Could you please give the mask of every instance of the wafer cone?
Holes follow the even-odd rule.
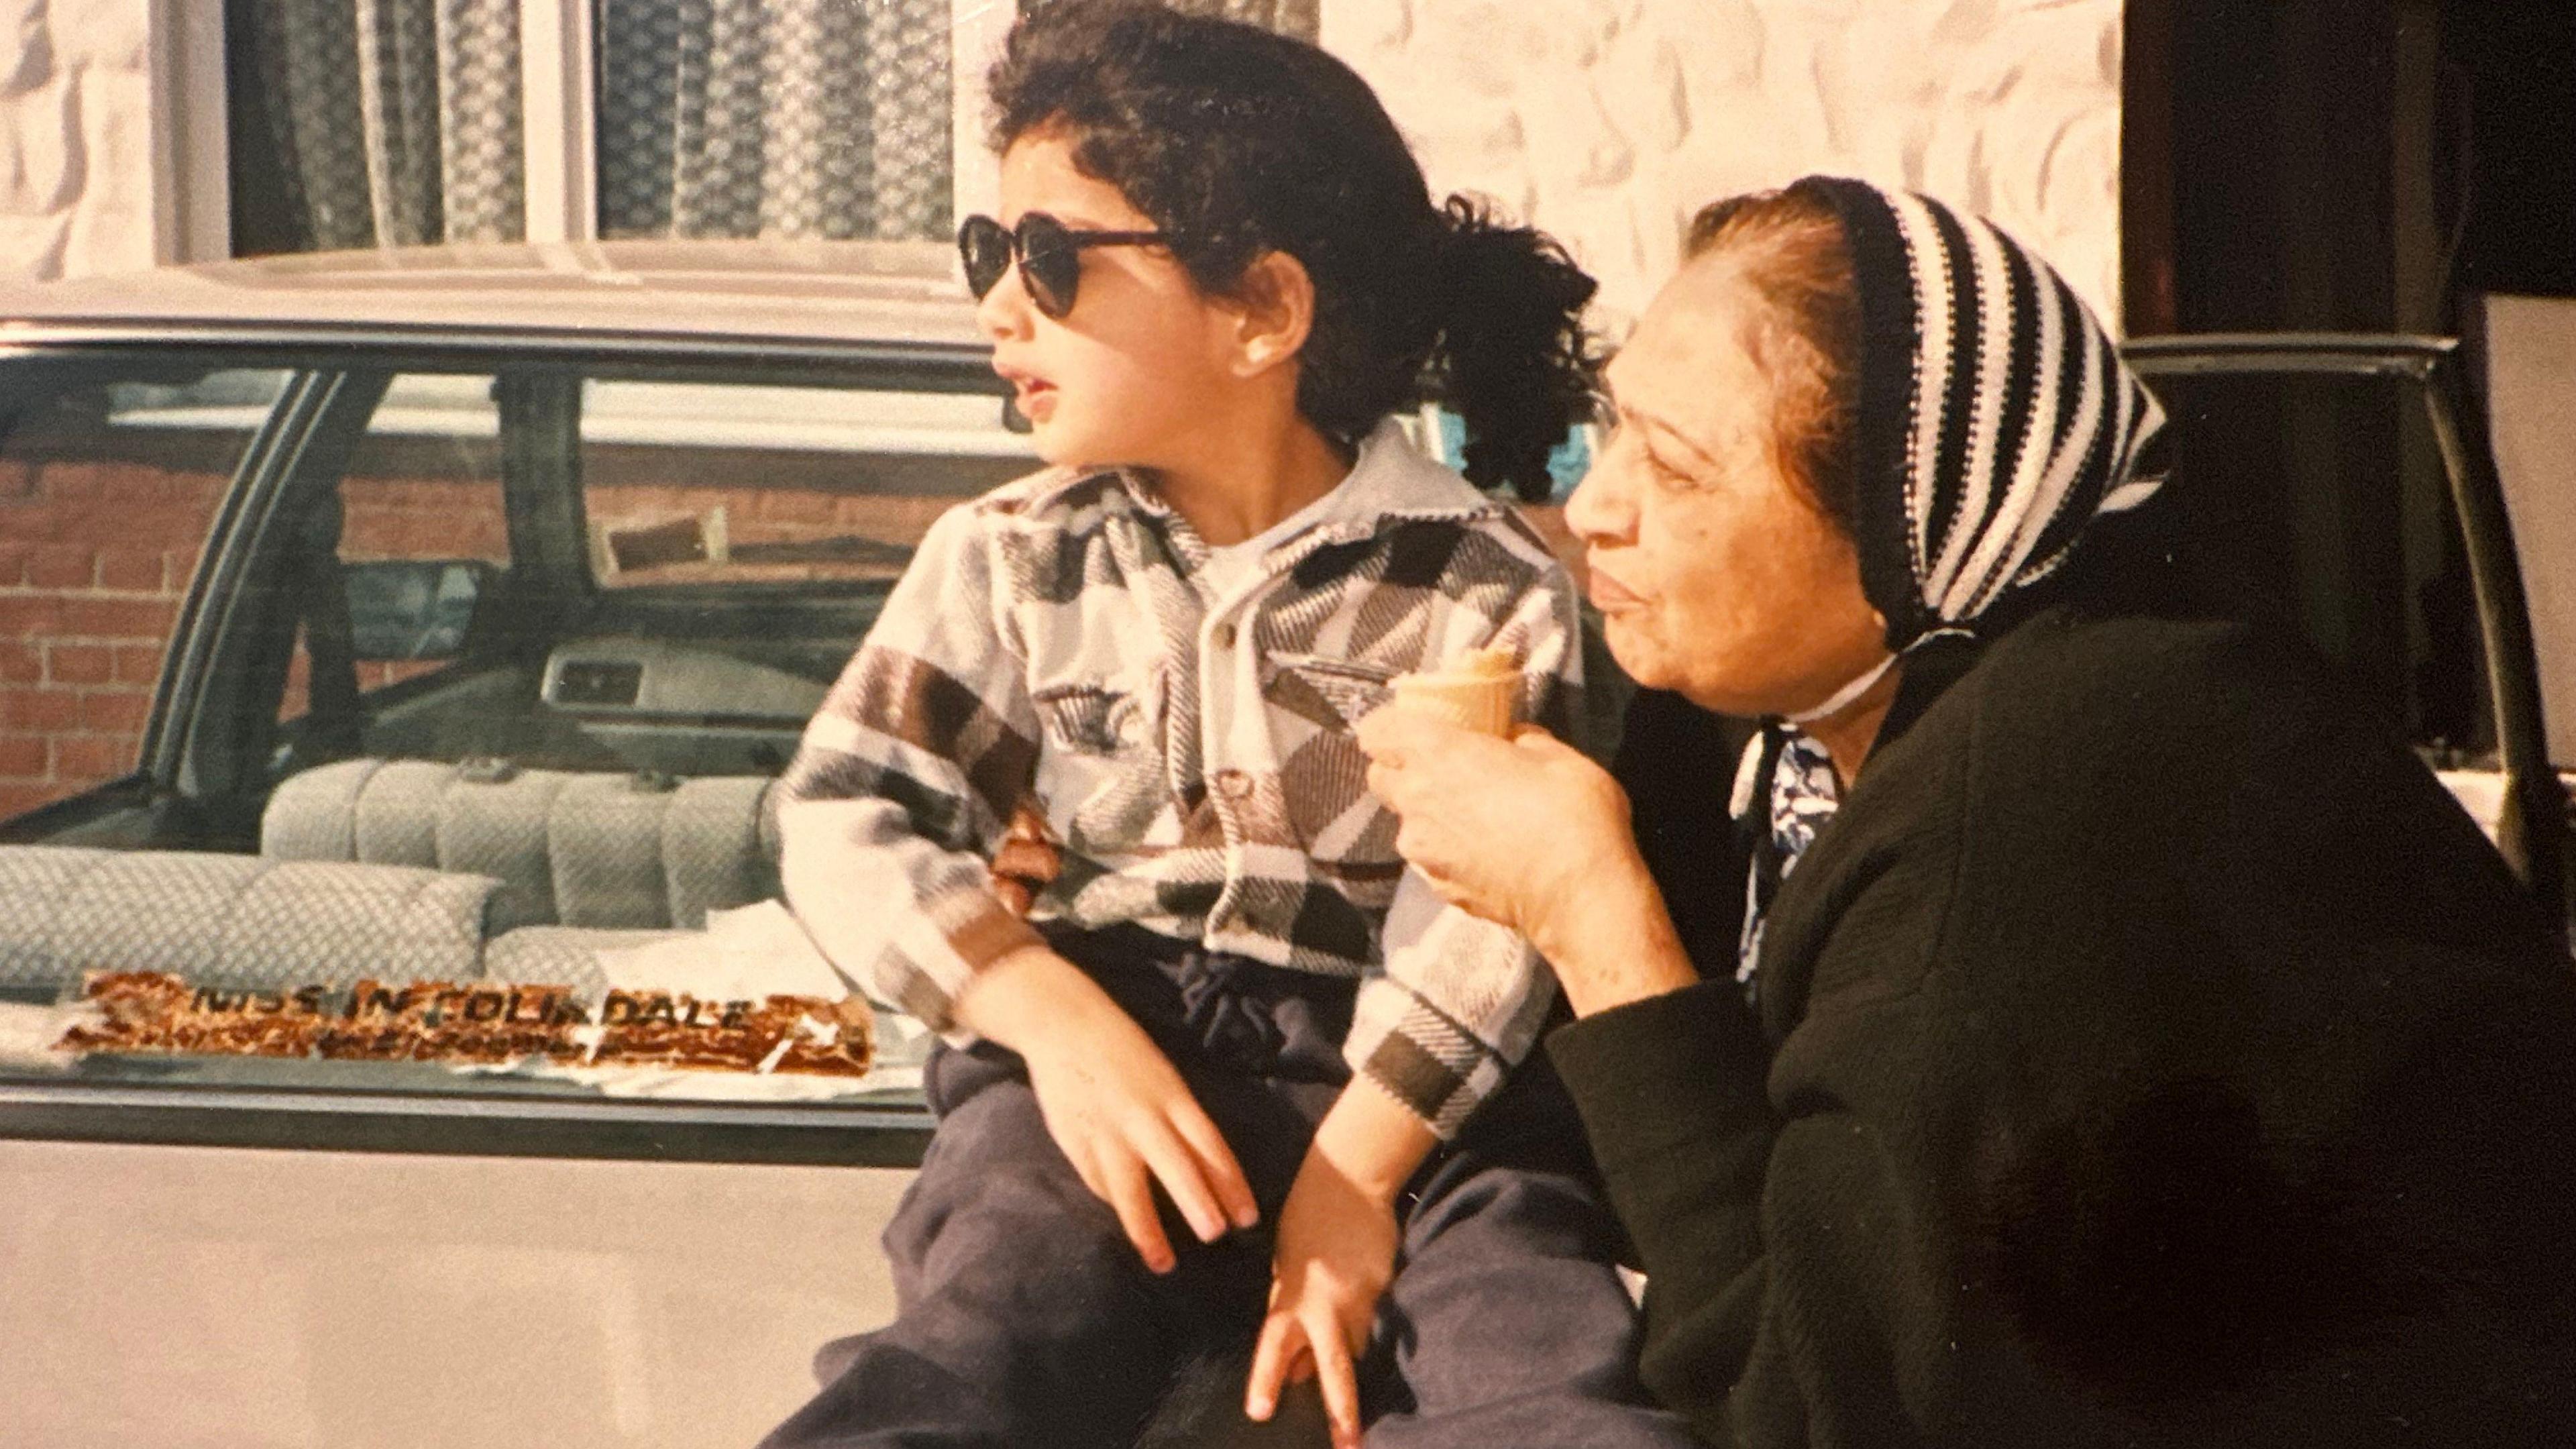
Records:
[[[1520,682],[1518,670],[1508,651],[1485,649],[1468,652],[1447,669],[1403,674],[1391,681],[1394,706],[1446,720],[1466,729],[1499,737],[1511,734]]]

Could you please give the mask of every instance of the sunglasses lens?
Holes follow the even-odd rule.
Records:
[[[1021,274],[1033,301],[1046,316],[1062,320],[1072,309],[1081,269],[1079,251],[1063,224],[1041,212],[1023,216],[1016,235]]]
[[[972,293],[979,300],[988,295],[1011,265],[1012,235],[990,216],[973,215],[961,224],[957,240],[967,282]]]

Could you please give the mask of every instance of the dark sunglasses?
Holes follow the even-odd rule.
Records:
[[[957,242],[969,288],[979,301],[992,291],[1016,260],[1025,286],[1035,306],[1050,318],[1061,320],[1070,313],[1078,290],[1081,250],[1094,246],[1168,244],[1168,234],[1158,231],[1078,230],[1041,211],[1022,215],[1016,229],[1006,228],[989,215],[971,215],[959,227]]]

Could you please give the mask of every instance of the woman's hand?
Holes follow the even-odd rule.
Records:
[[[1543,730],[1523,725],[1507,742],[1397,709],[1379,709],[1358,722],[1357,741],[1371,759],[1368,787],[1402,819],[1395,847],[1443,899],[1474,914],[1514,929],[1530,941],[1553,969],[1579,1016],[1690,986],[1700,978],[1679,944],[1670,916],[1635,844],[1626,795],[1608,773]]]
[[[1382,708],[1361,719],[1356,740],[1371,759],[1368,787],[1402,819],[1396,849],[1451,903],[1519,932],[1547,951],[1553,925],[1585,880],[1635,854],[1626,795],[1605,771],[1543,730],[1523,725],[1508,742],[1396,708]]]
[[[1371,1335],[1377,1304],[1392,1277],[1399,1239],[1393,1200],[1436,1142],[1427,1125],[1371,1079],[1358,1078],[1347,1087],[1323,1119],[1279,1215],[1269,1312],[1259,1336],[1246,1391],[1245,1413],[1257,1422],[1269,1419],[1284,1383],[1318,1377],[1337,1449],[1357,1449],[1361,1431],[1355,1364]]]
[[[1088,1188],[1112,1208],[1146,1265],[1157,1274],[1170,1271],[1176,1261],[1155,1205],[1152,1185],[1158,1181],[1200,1240],[1213,1242],[1231,1227],[1251,1227],[1259,1218],[1254,1196],[1230,1148],[1168,1060],[1142,1029],[1081,970],[1041,947],[1029,947],[988,966],[958,1002],[959,1018],[979,1033],[1022,1054],[1048,1131]]]

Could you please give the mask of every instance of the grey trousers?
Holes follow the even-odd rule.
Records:
[[[1089,933],[1049,932],[1058,950],[1087,969],[1163,1048],[1239,1158],[1262,1209],[1264,1226],[1201,1245],[1164,1204],[1178,1266],[1161,1277],[1145,1270],[1110,1209],[1089,1192],[1049,1136],[1019,1059],[991,1045],[937,1054],[927,1075],[940,1122],[919,1174],[884,1235],[899,1307],[889,1327],[825,1346],[815,1364],[826,1387],[764,1442],[773,1449],[1129,1446],[1184,1363],[1211,1355],[1246,1357],[1268,1294],[1272,1223],[1318,1121],[1349,1077],[1341,1053],[1354,984],[1285,971],[1131,928]],[[1518,1445],[1683,1446],[1694,1443],[1677,1418],[1650,1407],[1634,1373],[1636,1314],[1613,1268],[1618,1229],[1598,1196],[1578,1120],[1543,1061],[1535,1060],[1407,1185],[1398,1266],[1360,1371],[1369,1444],[1379,1449],[1495,1449]]]

